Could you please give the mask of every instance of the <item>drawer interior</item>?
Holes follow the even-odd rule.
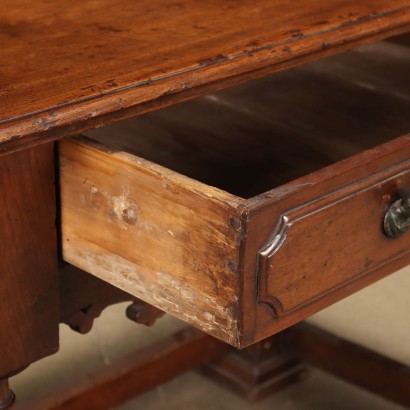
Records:
[[[190,177],[244,198],[249,198],[360,152],[410,132],[410,50],[403,45],[382,42],[344,54],[250,82],[246,84],[138,117],[88,132],[87,135],[114,148],[132,153]]]

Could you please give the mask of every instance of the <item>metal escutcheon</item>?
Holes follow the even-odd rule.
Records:
[[[384,231],[386,235],[390,238],[396,238],[400,236],[410,229],[410,191],[403,194],[401,198],[392,203],[386,213],[384,220]]]

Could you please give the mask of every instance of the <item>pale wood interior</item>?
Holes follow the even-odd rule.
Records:
[[[195,179],[245,198],[256,195],[360,152],[410,132],[410,50],[402,45],[382,42],[358,50],[264,78],[214,94],[118,123],[91,131],[87,135],[116,149],[127,151]]]

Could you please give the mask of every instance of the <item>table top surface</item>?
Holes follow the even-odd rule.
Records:
[[[80,1],[60,2],[44,0],[17,0],[11,3],[0,0],[2,11],[0,18],[0,150],[5,152],[75,133],[107,123],[178,102],[328,55],[344,51],[369,41],[410,30],[410,0],[306,0],[297,4],[288,0],[227,0],[179,1],[143,0],[139,1],[121,0]]]

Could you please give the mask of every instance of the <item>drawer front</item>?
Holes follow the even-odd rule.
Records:
[[[293,311],[340,286],[345,286],[351,281],[370,272],[376,268],[397,258],[410,251],[410,238],[406,235],[394,240],[388,238],[383,231],[383,218],[389,206],[396,197],[396,193],[410,187],[410,160],[403,165],[408,169],[401,171],[395,168],[393,176],[376,175],[342,191],[335,193],[305,206],[289,210],[281,216],[280,221],[266,245],[258,254],[258,275],[260,279],[259,300],[271,307],[273,315],[279,316]]]
[[[390,153],[387,163],[383,163],[380,147],[346,161],[346,169],[337,176],[338,164],[329,168],[335,176],[319,182],[308,177],[303,180],[300,191],[294,196],[291,189],[285,198],[262,206],[254,211],[249,222],[249,251],[248,269],[253,270],[256,279],[257,309],[255,331],[251,338],[256,340],[278,331],[310,315],[392,272],[410,262],[410,230],[394,238],[389,238],[384,229],[384,218],[392,204],[408,196],[410,191],[410,157],[409,146],[410,138],[405,137],[384,145]],[[302,192],[314,191],[313,197],[304,202]],[[395,150],[400,146],[402,151]],[[292,185],[297,190],[297,184]]]

